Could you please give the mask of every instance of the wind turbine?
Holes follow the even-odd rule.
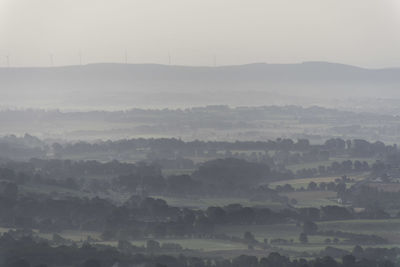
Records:
[[[54,66],[54,60],[52,52],[50,55],[50,63],[53,68]]]
[[[82,53],[83,52],[79,51],[79,65],[82,65]]]

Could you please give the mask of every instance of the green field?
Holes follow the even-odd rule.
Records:
[[[298,239],[299,235],[302,231],[302,227],[297,226],[294,224],[279,224],[277,225],[258,225],[244,226],[240,225],[234,226],[221,226],[216,228],[217,233],[223,233],[230,236],[243,237],[244,232],[249,231],[261,242],[266,238],[269,240],[279,238],[285,239],[289,241],[292,239],[294,242],[287,245],[271,245],[277,249],[281,249],[287,251],[299,252],[318,253],[326,247],[331,246],[347,250],[352,250],[354,246],[343,242],[345,240],[339,237],[339,243],[335,244],[332,243],[328,244],[324,243],[326,238],[333,240],[333,237],[316,235],[308,236],[309,243],[305,244],[301,244]],[[370,235],[374,234],[385,238],[391,243],[386,245],[380,245],[374,246],[368,245],[368,247],[384,247],[388,248],[395,247],[400,247],[400,219],[390,219],[386,220],[347,220],[341,221],[317,222],[319,230],[339,230],[345,232],[357,233]]]
[[[298,203],[293,206],[300,207],[317,207],[331,205],[339,205],[337,201],[337,196],[336,192],[330,191],[301,191],[297,192],[282,193],[280,194],[286,196],[290,199],[296,199]]]
[[[241,225],[237,225],[217,226],[215,229],[216,233],[225,234],[229,236],[243,237],[243,235],[246,231],[250,231],[256,238],[257,240],[262,241],[266,238],[269,239],[281,238],[286,239],[298,239],[299,233],[301,232],[301,228],[296,226],[295,224],[276,224],[274,225],[253,225],[247,226]]]
[[[185,249],[208,251],[233,250],[240,250],[247,249],[247,245],[239,243],[221,240],[211,239],[197,239],[195,238],[191,239],[152,239],[157,241],[161,244],[168,243],[173,243],[181,245]],[[145,247],[147,240],[130,241],[130,244],[141,247]],[[117,246],[118,242],[116,241],[109,241],[105,242],[96,242],[96,244],[102,244],[106,245]]]
[[[239,243],[232,242],[220,240],[210,239],[166,239],[162,240],[156,240],[162,243],[175,243],[180,244],[183,248],[197,250],[211,251],[220,250],[238,250],[247,249],[246,245]],[[131,244],[139,246],[145,244],[145,241],[135,241]]]
[[[290,170],[294,172],[295,172],[302,169],[306,169],[317,168],[320,166],[329,166],[336,160],[331,160],[333,159],[325,161],[320,161],[307,163],[293,164],[285,166]]]
[[[311,254],[317,254],[328,246],[330,246],[351,251],[355,246],[345,243],[343,238],[339,238],[339,243],[325,243],[326,238],[333,240],[333,237],[317,235],[308,236],[309,241],[306,245],[299,242],[299,235],[302,231],[302,227],[291,222],[286,224],[264,225],[231,225],[217,226],[214,233],[243,238],[244,232],[249,231],[255,236],[258,241],[262,242],[266,239],[270,240],[279,238],[288,240],[289,244],[269,244],[273,247],[268,251],[279,251],[292,256],[297,257],[303,252]],[[363,247],[383,247],[387,248],[396,247],[400,247],[400,219],[390,219],[386,220],[351,220],[320,222],[317,223],[319,230],[338,230],[346,232],[366,234],[375,234],[387,238],[390,243],[386,245],[372,246],[368,245]],[[249,251],[247,245],[239,242],[233,242],[228,240],[212,239],[190,238],[167,238],[163,239],[155,239],[161,243],[173,243],[180,244],[184,249],[188,249],[206,253],[216,253],[219,251],[228,255],[235,256],[235,253],[243,253],[243,251]],[[87,231],[63,231],[59,233],[62,237],[82,244],[85,241],[90,237],[97,240],[93,243],[106,245],[117,246],[118,241],[101,241],[100,233]],[[136,246],[145,246],[148,240],[134,240],[130,242]],[[39,236],[51,240],[53,235],[45,233],[36,232]],[[10,229],[5,228],[0,228],[0,232],[5,232]],[[255,253],[261,253],[261,249],[256,247]]]
[[[373,234],[381,236],[387,239],[392,243],[400,245],[400,219],[388,219],[384,220],[349,220],[339,221],[319,222],[318,226],[320,230],[327,230],[332,229],[355,233],[366,234]]]
[[[218,227],[217,230],[220,233],[224,233],[228,235],[239,237],[243,237],[244,232],[249,231],[255,236],[258,241],[263,242],[264,238],[267,238],[268,240],[280,238],[288,240],[290,243],[286,245],[272,244],[272,251],[276,251],[280,250],[288,254],[304,252],[311,253],[318,253],[327,246],[333,246],[338,248],[351,250],[354,246],[345,244],[327,244],[324,242],[327,236],[308,236],[309,243],[303,244],[299,242],[299,235],[302,231],[302,228],[297,226],[294,224],[281,224],[279,225],[270,225],[236,226]],[[344,239],[339,239],[341,243]]]
[[[175,197],[155,196],[151,197],[157,198],[164,199],[169,205],[179,207],[190,207],[194,208],[205,209],[211,206],[226,206],[230,204],[240,204],[244,206],[258,206],[267,207],[273,209],[280,209],[286,207],[282,203],[269,201],[251,201],[246,198],[181,198]]]
[[[162,169],[162,173],[164,176],[179,175],[191,175],[194,171],[196,169]]]

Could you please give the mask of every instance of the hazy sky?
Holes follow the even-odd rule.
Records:
[[[81,51],[83,63],[104,62],[124,62],[124,51],[128,50],[128,60],[132,63],[152,62],[167,64],[170,52],[172,64],[195,65],[212,65],[214,53],[219,65],[239,64],[257,62],[282,63],[308,61],[331,61],[358,65],[368,67],[383,67],[400,66],[400,0],[140,0],[0,0],[0,67],[6,64],[6,55],[10,55],[10,63],[14,66],[41,66],[50,65],[52,53],[55,65],[79,64],[79,51]]]

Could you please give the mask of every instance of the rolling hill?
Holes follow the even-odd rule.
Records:
[[[47,68],[0,68],[0,107],[36,107],[86,109],[102,109],[149,106],[159,107],[186,106],[209,104],[250,105],[281,104],[301,104],[314,103],[331,98],[339,99],[354,98],[400,98],[400,69],[368,69],[340,64],[321,62],[306,62],[297,64],[267,64],[261,63],[235,66],[205,67],[174,66],[150,64],[115,64],[109,63]]]

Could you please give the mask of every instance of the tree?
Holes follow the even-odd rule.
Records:
[[[146,244],[146,247],[148,251],[153,252],[154,252],[160,249],[160,243],[154,240],[148,240]]]
[[[3,182],[1,183],[0,184],[0,196],[6,198],[6,199],[15,201],[17,199],[18,193],[18,186],[14,183],[7,182]]]
[[[224,209],[220,207],[208,207],[206,211],[207,216],[213,223],[217,224],[221,224],[225,222],[226,222],[226,213]]]
[[[101,267],[101,265],[100,261],[99,261],[95,259],[89,259],[85,261],[83,265],[85,267]]]
[[[306,221],[305,223],[304,221],[303,228],[303,232],[308,235],[311,235],[316,234],[316,233],[318,229],[318,225],[311,221]]]
[[[107,241],[111,240],[111,239],[115,238],[116,232],[115,230],[111,229],[107,229],[103,231],[101,235],[102,240]]]
[[[275,177],[271,176],[272,172],[267,164],[253,163],[238,159],[229,158],[227,159],[220,159],[209,161],[201,165],[193,174],[193,179],[204,182],[204,183],[213,185],[229,187],[233,185],[240,186],[246,186],[258,184],[260,182],[264,182]]]
[[[118,249],[126,253],[127,252],[128,252],[133,248],[132,244],[128,241],[124,240],[119,240],[118,243]]]
[[[308,243],[308,239],[307,234],[306,234],[302,232],[299,237],[299,241],[304,244],[307,243]]]
[[[327,267],[337,267],[338,265],[337,263],[332,257],[328,256],[324,256],[321,261],[322,265],[322,266]]]
[[[364,253],[364,249],[360,246],[358,245],[354,247],[352,253],[354,256],[358,258],[362,258]]]
[[[356,260],[355,256],[351,255],[346,255],[342,257],[342,262],[344,267],[351,267],[355,266]]]
[[[30,263],[24,259],[19,259],[13,262],[8,266],[12,267],[30,267]]]
[[[242,266],[251,267],[255,267],[258,265],[258,261],[257,257],[253,256],[242,255],[237,257],[232,260],[232,265],[235,266],[241,267]]]
[[[244,233],[244,240],[248,243],[255,243],[256,241],[255,237],[254,236],[251,232],[248,231]]]
[[[307,189],[311,191],[313,191],[317,189],[317,184],[316,183],[312,181],[312,182],[309,183]]]
[[[154,228],[154,236],[157,238],[161,238],[165,237],[165,236],[167,232],[166,225],[161,223],[158,223]]]

